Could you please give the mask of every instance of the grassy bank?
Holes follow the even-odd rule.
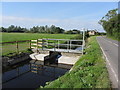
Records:
[[[102,57],[102,52],[96,40],[96,37],[92,37],[88,39],[89,41],[87,45],[86,51],[85,49],[86,54],[81,57],[80,60],[78,60],[72,69],[72,71],[68,72],[64,75],[56,80],[52,82],[48,82],[44,88],[110,88],[110,83],[107,70],[105,63],[105,61]]]
[[[116,38],[111,36],[108,36],[106,37],[114,40],[120,41],[120,38]]]
[[[0,34],[1,36],[2,34],[2,41],[0,42],[7,42],[16,41],[27,40],[36,39],[47,38],[60,39],[69,39],[74,37],[78,35],[74,34],[46,34],[32,33],[4,33]]]

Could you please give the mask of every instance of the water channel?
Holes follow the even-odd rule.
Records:
[[[43,66],[41,70],[41,68],[39,69],[35,67],[37,66],[33,64],[31,65],[30,61],[32,60],[27,60],[26,62],[22,62],[13,66],[11,66],[5,69],[3,69],[2,78],[2,86],[3,90],[5,88],[33,88],[35,89],[40,87],[41,86],[45,86],[45,83],[48,82],[52,81],[65,74],[68,70],[69,69],[64,69],[60,68],[47,66]]]

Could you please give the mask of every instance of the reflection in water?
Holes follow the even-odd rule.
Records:
[[[4,88],[38,88],[40,86],[44,86],[46,82],[52,81],[63,75],[68,71],[67,69],[63,69],[55,67],[43,66],[34,64],[30,64],[29,62],[27,63],[22,66],[18,66],[15,68],[11,70],[4,72],[2,77],[3,87]]]

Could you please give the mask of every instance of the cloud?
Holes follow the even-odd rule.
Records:
[[[40,26],[45,25],[50,25],[48,26],[53,25],[60,26],[62,28],[67,29],[65,30],[76,29],[86,28],[91,29],[98,29],[102,31],[103,30],[101,26],[98,24],[98,20],[88,19],[86,19],[82,17],[76,17],[64,19],[56,19],[40,18],[31,18],[21,17],[7,16],[3,16],[2,19],[2,26],[7,27],[11,25],[15,25],[23,27],[30,28],[34,26],[38,26],[36,25]]]
[[[55,24],[57,25],[64,28],[69,30],[70,29],[78,29],[85,28],[92,29],[96,29],[100,31],[104,31],[103,30],[102,26],[98,24],[98,21],[100,20],[92,19],[84,18],[78,17],[74,17],[76,18],[71,18],[62,20],[59,22]]]
[[[6,27],[12,24],[13,25],[21,26],[26,27],[31,27],[35,25],[42,25],[52,23],[54,24],[55,23],[59,21],[56,19],[47,19],[35,18],[31,18],[21,17],[7,16],[3,16],[2,19],[2,26],[5,26]]]

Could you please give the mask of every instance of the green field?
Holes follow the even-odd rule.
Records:
[[[45,34],[31,33],[1,33],[0,35],[2,35],[2,41],[0,42],[8,42],[15,41],[28,40],[37,39],[46,38],[59,39],[69,39],[74,37],[78,35],[74,34]]]
[[[86,54],[81,57],[76,63],[73,67],[71,71],[66,73],[66,74],[52,82],[47,82],[45,87],[44,88],[110,88],[111,86],[110,81],[108,76],[108,72],[106,66],[105,61],[102,56],[102,52],[97,42],[96,37],[92,37],[87,41],[89,41],[87,45],[87,48],[85,50]],[[43,88],[42,86],[40,87]]]

